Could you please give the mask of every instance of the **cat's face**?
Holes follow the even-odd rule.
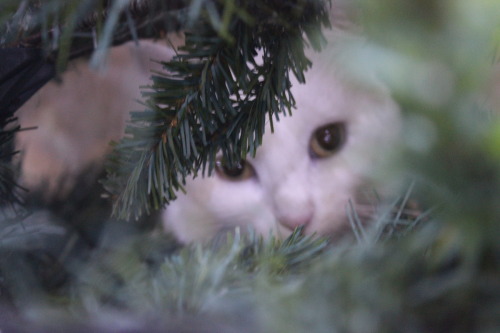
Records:
[[[383,153],[395,139],[399,128],[398,110],[385,91],[379,87],[372,89],[344,82],[333,72],[326,71],[324,66],[315,65],[306,73],[306,85],[293,82],[292,90],[297,108],[291,117],[281,117],[279,122],[275,122],[275,132],[271,133],[268,127],[261,146],[254,159],[249,157],[239,168],[228,169],[221,160],[212,177],[191,179],[186,182],[186,194],[179,193],[179,197],[166,208],[163,218],[166,229],[173,232],[179,239],[186,242],[206,238],[221,230],[238,226],[251,226],[266,237],[270,233],[283,237],[288,235],[296,226],[304,225],[306,233],[332,234],[346,226],[346,212],[349,206],[349,200],[354,200],[356,191],[361,184],[384,158]]]

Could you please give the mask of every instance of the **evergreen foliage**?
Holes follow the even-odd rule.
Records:
[[[11,160],[14,153],[12,148],[15,133],[19,130],[18,125],[8,129],[8,125],[15,122],[15,118],[11,116],[9,117],[4,117],[0,114],[0,206],[4,207],[8,206],[12,214],[12,209],[22,203],[21,196],[18,186],[15,181],[15,176],[14,171],[11,165]]]
[[[116,145],[114,155],[110,158],[107,188],[117,196],[115,213],[119,218],[139,217],[144,211],[149,213],[175,198],[175,192],[181,189],[186,177],[208,168],[208,174],[214,169],[215,155],[220,152],[229,165],[238,162],[248,154],[254,154],[262,139],[265,121],[281,114],[290,113],[294,103],[290,91],[289,72],[293,73],[300,82],[304,82],[304,72],[311,64],[304,54],[305,34],[311,46],[319,51],[321,43],[320,27],[329,25],[328,13],[324,2],[316,0],[300,1],[194,1],[185,3],[180,1],[119,1],[111,2],[87,0],[82,2],[44,4],[38,1],[12,8],[5,4],[12,14],[4,25],[2,45],[22,45],[44,47],[50,58],[56,58],[59,70],[63,69],[68,59],[91,51],[90,42],[95,44],[94,61],[102,61],[105,48],[128,38],[158,37],[173,28],[168,20],[174,10],[186,36],[185,45],[174,59],[163,64],[168,72],[154,74],[151,89],[144,92],[146,111],[132,114],[132,121],[122,142]],[[160,18],[150,18],[156,10],[160,10],[163,26],[154,25]],[[17,24],[20,15],[26,24]],[[262,59],[256,59],[258,51]]]
[[[138,217],[144,212],[150,213],[152,209],[158,209],[176,197],[175,192],[181,188],[187,176],[197,175],[198,170],[211,172],[215,164],[216,154],[220,153],[230,166],[244,158],[248,154],[253,155],[261,142],[267,118],[272,123],[274,117],[291,112],[294,102],[290,92],[289,73],[293,73],[300,82],[304,82],[304,71],[311,65],[304,54],[305,40],[301,37],[304,32],[313,47],[319,50],[321,38],[318,23],[328,25],[328,15],[321,2],[309,1],[299,3],[276,1],[255,1],[229,5],[223,7],[222,22],[225,26],[214,25],[211,15],[201,15],[197,22],[188,25],[185,31],[185,43],[180,52],[172,61],[162,63],[168,72],[153,75],[151,88],[144,91],[146,111],[132,114],[131,124],[126,131],[127,136],[115,148],[115,152],[110,160],[108,185],[123,184],[114,193],[118,195],[115,213],[121,218]]]

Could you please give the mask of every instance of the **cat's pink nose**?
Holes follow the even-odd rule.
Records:
[[[301,226],[307,226],[312,221],[313,213],[311,212],[307,212],[303,214],[298,214],[281,216],[278,220],[281,225],[291,230],[293,230],[298,227]]]

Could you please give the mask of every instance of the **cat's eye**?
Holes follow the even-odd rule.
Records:
[[[255,172],[251,164],[245,160],[242,160],[236,163],[231,167],[225,162],[223,158],[217,158],[215,164],[215,168],[217,175],[224,179],[235,181],[240,181],[249,179],[255,176]]]
[[[313,157],[318,158],[324,158],[332,155],[340,150],[344,144],[346,140],[346,128],[345,123],[341,122],[336,122],[321,127],[315,130],[311,138],[310,145],[310,152]]]

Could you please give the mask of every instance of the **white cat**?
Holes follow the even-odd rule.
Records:
[[[353,80],[335,61],[340,46],[333,43],[322,53],[307,52],[314,65],[306,74],[306,85],[293,82],[292,91],[298,106],[291,117],[282,117],[275,125],[275,133],[267,132],[255,158],[248,158],[239,169],[229,170],[221,160],[213,177],[188,180],[185,195],[181,193],[163,212],[163,225],[166,230],[172,232],[183,242],[209,238],[220,230],[240,226],[251,226],[264,235],[270,232],[286,237],[296,226],[303,225],[308,233],[334,234],[346,226],[346,213],[349,200],[355,200],[356,193],[378,163],[385,161],[384,152],[396,138],[399,126],[398,109],[382,86],[374,80]],[[63,75],[63,84],[50,83],[37,93],[18,113],[22,127],[38,126],[38,130],[22,132],[17,139],[17,148],[23,151],[22,175],[24,184],[32,188],[40,185],[43,180],[49,180],[49,191],[56,191],[62,176],[75,176],[91,163],[102,162],[105,153],[109,151],[108,140],[118,139],[123,130],[128,111],[143,109],[134,99],[139,98],[138,85],[146,83],[154,64],[149,59],[169,59],[174,55],[173,49],[145,42],[138,49],[131,43],[111,50],[105,73],[97,73],[90,70],[84,61],[76,61],[72,68]]]
[[[306,84],[293,83],[292,92],[296,102],[296,109],[291,117],[283,117],[275,126],[275,133],[271,133],[269,127],[255,157],[242,162],[240,168],[228,169],[220,159],[213,177],[191,179],[186,183],[186,194],[180,193],[178,198],[168,206],[163,215],[165,229],[174,233],[181,241],[188,242],[206,238],[221,230],[238,226],[250,226],[265,236],[271,233],[283,237],[299,226],[305,226],[305,233],[335,234],[348,226],[346,215],[350,200],[355,201],[357,190],[373,173],[378,164],[384,161],[399,132],[399,109],[382,86],[368,74],[361,81],[352,77],[337,63],[340,46],[334,41],[345,37],[341,32],[333,32],[328,35],[333,42],[321,53],[307,52],[314,65],[306,74]]]

